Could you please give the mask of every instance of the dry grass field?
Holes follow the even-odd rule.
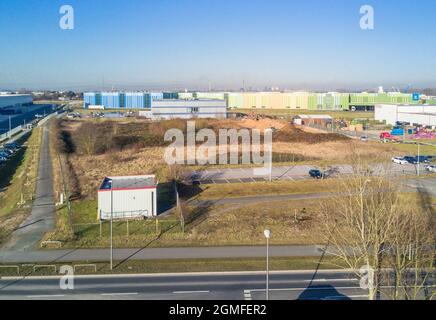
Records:
[[[170,128],[178,128],[185,131],[186,122],[178,120],[162,121],[158,123],[152,123],[137,120],[118,122],[98,119],[82,121],[61,121],[60,138],[64,140],[64,151],[68,156],[72,171],[78,182],[75,187],[79,189],[77,193],[86,198],[94,197],[99,184],[105,176],[118,175],[156,174],[160,182],[164,182],[173,178],[174,172],[164,161],[163,157],[166,144],[163,139],[165,132]],[[258,121],[248,119],[244,121],[230,120],[196,120],[196,129],[209,128],[216,131],[220,128],[253,128],[264,129],[270,127],[278,129],[273,137],[274,162],[287,163],[295,161],[300,163],[329,164],[347,163],[351,155],[357,152],[363,157],[369,159],[389,158],[398,151],[392,145],[375,143],[365,143],[334,134],[304,132],[289,125],[286,121],[266,119]],[[190,168],[185,166],[185,170],[202,169],[198,166]]]
[[[179,120],[162,121],[153,123],[139,120],[111,121],[99,119],[74,121],[62,120],[56,123],[55,137],[58,142],[53,153],[61,155],[67,187],[71,190],[73,202],[72,217],[68,217],[66,208],[59,208],[57,226],[53,232],[46,235],[45,239],[65,241],[65,247],[106,247],[108,243],[108,225],[103,224],[101,236],[97,216],[97,188],[105,176],[122,175],[156,174],[161,184],[177,177],[184,171],[202,168],[198,166],[172,168],[164,162],[163,157],[166,144],[162,137],[169,128],[185,129],[186,123]],[[178,212],[160,219],[157,226],[155,221],[132,221],[127,229],[127,222],[117,222],[115,226],[115,246],[122,247],[155,246],[250,245],[263,243],[261,232],[267,225],[275,233],[273,244],[294,244],[323,243],[322,222],[319,214],[320,200],[280,201],[245,205],[231,204],[213,205],[200,207],[184,205],[183,213],[186,223],[183,233]],[[265,119],[259,121],[253,120],[240,121],[232,120],[198,120],[196,129],[209,128],[215,131],[221,128],[263,128],[273,127],[278,129],[274,135],[274,152],[293,156],[295,164],[302,163],[332,164],[349,163],[356,154],[365,161],[376,161],[380,159],[387,159],[398,152],[394,145],[357,141],[333,134],[305,132],[279,120]],[[321,181],[310,181],[238,184],[203,187],[197,195],[199,200],[239,197],[255,197],[259,195],[294,194],[335,191],[338,186],[334,180]],[[70,219],[74,225],[74,234],[68,234]],[[61,188],[59,173],[56,179],[56,188]]]

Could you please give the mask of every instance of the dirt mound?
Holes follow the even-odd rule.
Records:
[[[289,125],[281,129],[273,134],[273,140],[276,142],[287,142],[302,143],[315,144],[327,142],[347,141],[351,139],[347,137],[342,135],[337,134],[323,133],[313,133],[304,131],[292,125]]]
[[[270,128],[274,128],[278,130],[280,130],[288,125],[286,121],[275,120],[273,119],[262,119],[257,121],[257,120],[250,119],[246,119],[241,121],[240,120],[240,125],[247,128],[254,129],[265,130]]]

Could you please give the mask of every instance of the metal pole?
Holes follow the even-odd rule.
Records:
[[[417,167],[417,175],[420,176],[420,144],[418,141],[418,152]]]
[[[111,181],[111,213],[110,232],[110,269],[113,270],[113,186]]]
[[[269,240],[267,237],[267,243],[266,264],[266,300],[269,300]]]

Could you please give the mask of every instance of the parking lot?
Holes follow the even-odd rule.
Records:
[[[192,172],[187,178],[195,184],[212,184],[235,183],[244,183],[264,181],[269,181],[269,174],[260,176],[256,174],[254,168],[228,168],[224,169],[211,169]],[[319,169],[315,166],[305,165],[298,165],[294,166],[282,166],[272,167],[271,180],[294,181],[312,179],[309,175],[309,171],[313,169]],[[374,174],[388,174],[398,176],[404,175],[411,176],[417,175],[418,171],[418,166],[413,164],[401,164],[392,163],[387,167],[383,165],[373,165]],[[353,174],[353,167],[350,165],[333,165],[323,171],[326,178],[332,178]],[[425,170],[423,164],[420,164],[420,174],[429,174]]]
[[[21,145],[15,142],[10,142],[12,143],[7,143],[1,146],[0,147],[0,167],[8,162],[11,158],[15,156],[17,152],[21,149]]]

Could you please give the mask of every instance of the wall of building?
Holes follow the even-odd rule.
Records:
[[[179,92],[178,95],[178,99],[183,100],[193,100],[194,98],[194,93],[188,92]]]
[[[114,219],[118,219],[129,218],[135,215],[139,215],[140,214],[145,217],[157,216],[157,201],[156,188],[151,188],[147,189],[125,190],[113,190],[111,199],[111,190],[100,190],[98,193],[98,210],[99,218],[105,220],[110,218],[111,208],[113,211],[113,215]],[[112,206],[110,205],[112,200]]]
[[[239,93],[227,93],[224,98],[227,100],[228,108],[233,109],[308,109],[308,101],[309,93],[305,92],[284,93],[276,92],[243,92]]]
[[[436,126],[436,106],[426,105],[392,105],[385,104],[381,105],[375,105],[375,120],[381,121],[385,121],[387,124],[394,125],[398,122],[408,122],[413,124],[429,126]]]
[[[162,100],[160,101],[153,101],[152,108],[152,115],[154,119],[165,119],[180,118],[184,119],[197,118],[227,118],[227,108],[225,100]]]
[[[106,92],[98,93],[92,92],[84,93],[84,108],[87,108],[91,105],[99,106],[103,106],[107,109],[150,109],[152,104],[152,100],[164,100],[164,94],[160,92],[151,93],[137,92]]]
[[[103,105],[109,109],[117,109],[121,108],[132,109],[151,109],[152,101],[167,100],[187,100],[206,99],[226,101],[228,109],[290,109],[334,111],[360,109],[372,109],[377,104],[406,104],[417,105],[420,101],[414,101],[411,94],[405,94],[396,92],[390,93],[339,93],[335,92],[323,93],[293,92],[231,92],[227,93],[219,92],[179,92],[153,93],[131,92],[121,93],[113,92],[91,93],[84,93],[84,104],[85,108],[90,105]]]
[[[194,99],[203,99],[220,100],[224,100],[225,98],[225,93],[223,92],[195,92],[193,95]]]

